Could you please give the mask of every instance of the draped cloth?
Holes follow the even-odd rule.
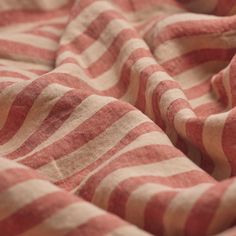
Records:
[[[236,29],[236,1],[232,0],[23,0],[0,0],[0,7],[0,236],[99,236],[103,235],[118,236],[144,235],[173,236],[203,236],[207,235],[236,236],[236,158]]]

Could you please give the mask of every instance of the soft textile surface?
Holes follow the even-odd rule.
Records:
[[[98,236],[102,235],[129,236],[135,235],[181,236],[202,236],[207,235],[236,236],[236,107],[236,20],[236,0],[230,0],[12,0],[0,0],[0,232],[0,236]]]

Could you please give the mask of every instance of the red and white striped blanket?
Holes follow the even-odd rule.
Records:
[[[169,236],[204,236],[209,235],[236,236],[236,114],[236,28],[236,0],[19,0],[0,0],[0,236],[142,236],[146,235]]]

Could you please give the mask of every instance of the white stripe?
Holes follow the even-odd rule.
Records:
[[[222,143],[222,135],[225,123],[226,120],[229,114],[229,112],[224,112],[226,113],[222,113],[214,115],[208,116],[204,122],[203,132],[202,136],[203,144],[207,152],[212,158],[214,162],[214,170],[212,174],[215,178],[220,179],[224,179],[230,177],[231,171],[230,163],[229,162],[223,150]]]
[[[154,37],[155,39],[161,31],[168,26],[175,24],[175,25],[181,22],[190,22],[194,24],[194,21],[211,20],[219,19],[221,18],[216,16],[210,15],[201,14],[189,13],[183,13],[179,14],[175,14],[165,18],[159,22],[158,23],[154,29],[153,27]]]
[[[203,49],[216,49],[214,48],[223,49],[228,49],[234,47],[235,43],[235,38],[233,37],[235,33],[235,31],[231,30],[226,32],[219,35],[219,33],[212,33],[196,35],[190,36],[190,35],[179,38],[173,39],[168,40],[156,45],[155,49],[154,54],[158,60],[159,63],[165,63],[174,58],[180,57],[184,55],[185,54]]]
[[[0,109],[1,113],[0,120],[0,127],[1,129],[4,125],[6,121],[10,108],[16,97],[25,87],[31,83],[32,83],[32,80],[29,80],[25,81],[21,81],[17,83],[15,83],[11,85],[5,89],[0,93]]]
[[[159,106],[160,108],[161,106],[161,111],[162,117],[165,121],[166,119],[166,113],[169,107],[174,101],[178,99],[182,99],[187,101],[187,99],[185,95],[182,90],[181,90],[177,88],[173,88],[175,89],[170,89],[163,93],[160,99]]]
[[[152,100],[154,92],[156,88],[161,82],[166,81],[173,81],[173,79],[165,72],[160,72],[162,71],[154,73],[148,80],[147,83],[146,87],[147,86],[145,93],[146,101],[146,107],[145,114],[146,114],[152,119],[154,119],[153,102]]]
[[[20,168],[27,169],[27,167],[23,165],[17,163],[13,161],[11,161],[5,158],[0,157],[0,171],[5,171],[5,170],[18,168],[18,169]]]
[[[120,99],[130,103],[134,105],[138,98],[138,94],[141,80],[142,80],[141,75],[144,70],[150,66],[155,65],[156,65],[156,62],[153,61],[152,58],[148,57],[143,57],[136,61],[134,65],[132,66],[131,71],[130,82],[128,88],[126,92]],[[149,79],[149,76],[147,77],[147,74],[143,75],[148,78],[145,79]],[[158,72],[154,73],[158,76]],[[151,77],[153,74],[150,76]]]
[[[113,19],[115,20],[111,20],[107,26],[102,32],[97,40],[92,43],[87,49],[80,54],[76,54],[76,55],[79,59],[80,64],[84,67],[87,67],[92,64],[96,62],[102,55],[106,53],[108,49],[112,44],[113,42],[123,30],[132,29],[127,23],[125,20],[121,19]]]
[[[221,198],[220,203],[215,213],[206,233],[206,234],[210,235],[214,235],[219,232],[231,226],[235,221],[236,214],[235,210],[236,206],[235,196],[236,188],[236,183],[234,182],[233,182],[224,193],[222,197]]]
[[[88,165],[96,160],[104,154],[113,147],[135,127],[144,122],[148,119],[144,116],[140,116],[140,112],[137,110],[134,111],[131,111],[122,117],[103,132],[87,143],[80,148],[66,156],[58,160],[51,162],[46,165],[39,168],[39,170],[47,176],[53,181],[61,180],[70,176],[84,168]]]
[[[2,220],[7,217],[16,212],[21,208],[22,208],[28,204],[50,193],[56,192],[59,191],[57,187],[46,181],[44,180],[34,179],[32,180],[28,180],[21,183],[17,184],[12,187],[1,193],[0,194],[0,220]]]
[[[63,45],[67,44],[71,42],[77,37],[79,37],[79,33],[85,31],[92,21],[96,19],[100,14],[110,10],[113,10],[114,8],[110,2],[104,1],[95,1],[87,7],[80,12],[81,13],[77,15],[77,17],[72,20],[67,27],[64,33],[64,36],[61,41],[61,45]]]
[[[93,175],[99,172],[104,166],[109,165],[110,162],[123,154],[132,150],[134,150],[137,148],[149,145],[156,145],[154,144],[161,145],[168,145],[172,146],[172,144],[168,138],[165,134],[159,131],[151,131],[153,132],[143,134],[138,137],[133,141],[111,157],[111,158],[100,165],[96,168],[96,170],[91,172],[84,178],[79,187],[83,186],[84,183]]]
[[[138,166],[125,167],[114,171],[105,177],[103,179],[100,183],[96,188],[95,193],[92,200],[98,206],[106,209],[109,198],[112,191],[116,187],[123,181],[130,178],[143,176],[148,175],[166,177],[192,170],[198,170],[199,168],[185,157],[177,157],[172,159],[161,161],[156,163],[137,165]]]
[[[48,38],[42,37],[38,35],[34,35],[26,33],[5,34],[1,33],[3,34],[0,34],[0,41],[2,40],[6,40],[7,42],[18,43],[22,44],[23,48],[24,46],[24,45],[36,47],[40,49],[45,49],[47,50],[54,51],[57,49],[58,45],[58,43],[55,43],[55,41]]]
[[[176,235],[178,235],[184,232],[185,223],[189,214],[191,210],[194,205],[204,192],[208,190],[213,184],[208,183],[204,183],[183,190],[178,193],[171,201],[168,205],[164,215],[164,223],[165,231],[167,236]]]
[[[70,90],[72,89],[58,84],[54,84],[52,83],[44,89],[36,99],[33,104],[26,117],[23,124],[22,124],[20,128],[14,136],[6,143],[0,146],[0,151],[2,155],[6,155],[6,154],[10,153],[20,147],[40,126],[49,114],[51,110],[58,101],[64,94]]]
[[[46,219],[41,223],[31,229],[20,235],[21,236],[53,236],[51,235],[63,236],[70,232],[72,230],[87,222],[93,218],[104,214],[104,212],[95,207],[94,207],[90,204],[83,201],[84,202],[79,202],[71,204],[68,206],[58,211],[51,216]]]
[[[150,183],[146,183],[138,187],[133,191],[130,194],[126,203],[125,215],[125,219],[131,223],[136,225],[140,227],[140,228],[144,227],[144,213],[148,202],[152,197],[153,196],[161,192],[166,191],[178,191],[178,189],[173,189],[167,186],[166,186],[159,184]]]
[[[88,119],[96,113],[96,112],[109,103],[116,100],[114,98],[98,96],[99,95],[91,95],[84,100],[79,104],[59,129],[46,140],[44,141],[39,145],[31,152],[25,156],[22,157],[17,159],[18,161],[24,159],[48,146],[61,139],[65,136],[71,132],[77,127]]]

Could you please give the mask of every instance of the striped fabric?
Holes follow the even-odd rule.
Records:
[[[204,236],[209,235],[236,236],[236,125],[236,0],[36,0],[0,0],[0,236],[133,236],[157,235],[162,236]]]

